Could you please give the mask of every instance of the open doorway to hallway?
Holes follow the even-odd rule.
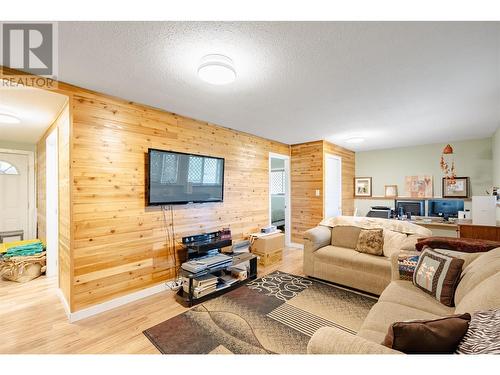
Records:
[[[14,286],[16,281],[26,282],[46,272],[46,276],[53,276],[55,286],[58,274],[59,220],[59,157],[58,146],[60,142],[58,128],[63,119],[65,124],[69,124],[68,97],[55,92],[22,86],[0,87],[0,114],[8,114],[8,116],[0,116],[0,262],[2,273],[0,280],[2,287]]]
[[[271,153],[269,155],[269,211],[270,225],[273,225],[285,233],[285,245],[290,247],[291,243],[290,224],[291,224],[290,205],[290,157],[286,155]]]

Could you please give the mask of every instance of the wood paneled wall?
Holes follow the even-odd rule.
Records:
[[[342,157],[342,209],[344,215],[352,215],[354,210],[354,191],[353,182],[355,170],[355,161],[354,152],[325,141],[316,141],[291,146],[291,180],[292,232],[292,242],[303,243],[303,233],[307,230],[316,226],[323,219],[324,205],[324,158],[326,153]],[[319,195],[315,195],[318,189]]]
[[[59,286],[69,304],[70,298],[71,280],[72,276],[71,267],[71,220],[70,169],[70,145],[71,141],[69,103],[66,104],[57,118],[37,143],[37,153],[36,157],[37,173],[37,237],[46,243],[46,139],[56,128],[58,132],[58,172],[59,176],[58,183],[58,196],[59,204],[58,208],[59,216],[59,259],[58,266]]]
[[[303,242],[302,235],[306,230],[314,227],[322,220],[323,212],[323,141],[315,141],[291,146],[291,201],[292,231],[291,236],[292,242],[299,243]],[[316,197],[316,189],[321,193]]]

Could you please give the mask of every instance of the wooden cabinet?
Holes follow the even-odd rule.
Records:
[[[483,225],[463,224],[458,225],[459,238],[468,238],[489,240],[500,241],[500,226],[487,226]]]

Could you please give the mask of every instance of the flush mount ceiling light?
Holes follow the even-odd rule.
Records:
[[[234,82],[236,78],[236,72],[234,68],[233,61],[227,56],[216,54],[210,54],[212,55],[207,55],[202,58],[198,70],[198,76],[205,82],[216,85],[225,85]]]
[[[357,144],[361,143],[365,141],[365,139],[361,137],[351,137],[346,139],[345,142],[351,144]]]
[[[13,115],[5,113],[0,113],[0,123],[12,124],[16,124],[21,122],[19,118]]]

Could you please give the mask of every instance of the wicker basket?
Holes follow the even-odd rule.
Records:
[[[22,256],[7,258],[0,261],[0,274],[4,279],[21,283],[29,281],[38,277],[46,271],[46,253],[45,251],[39,254],[31,256]]]

